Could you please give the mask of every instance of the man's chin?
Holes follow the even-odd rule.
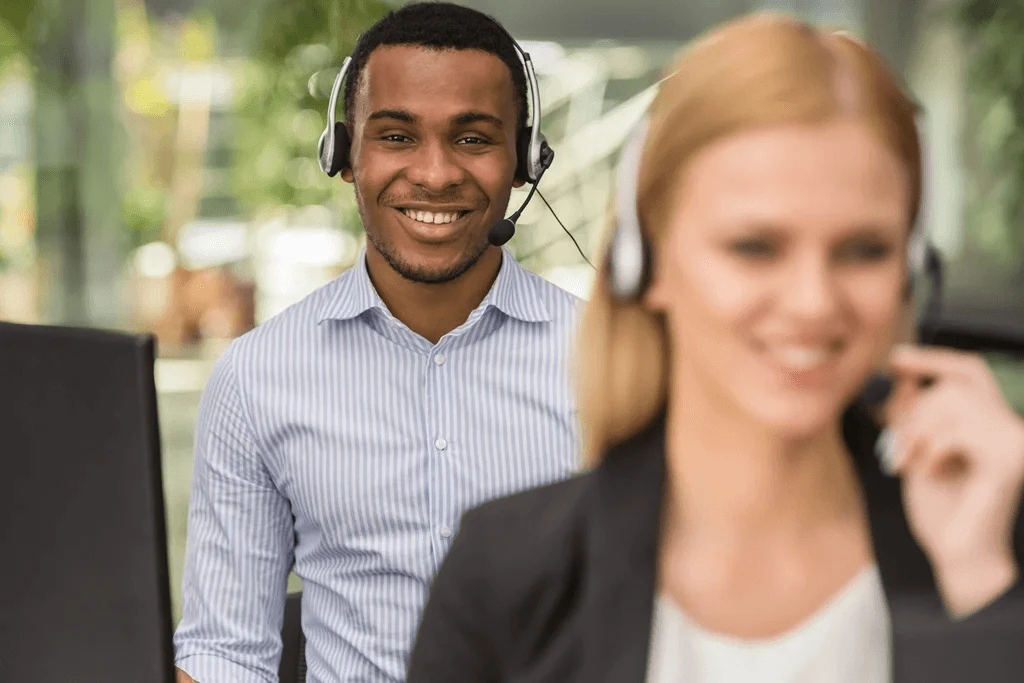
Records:
[[[403,256],[393,249],[376,245],[376,249],[392,269],[406,280],[423,284],[443,284],[457,280],[474,267],[487,251],[488,243],[483,243],[468,254],[464,252],[452,257],[440,257],[435,254],[428,254]],[[429,247],[423,251],[435,251]]]
[[[415,266],[391,264],[393,269],[406,280],[421,284],[445,284],[456,280],[462,276],[468,269],[459,264],[443,269],[430,269],[420,266]]]

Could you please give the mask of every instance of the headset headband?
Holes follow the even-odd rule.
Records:
[[[638,186],[644,148],[649,130],[649,113],[645,113],[638,122],[623,146],[617,175],[616,200],[616,222],[609,254],[609,277],[612,293],[622,299],[634,298],[641,292],[648,274],[649,264],[645,261],[651,256],[646,248],[647,241],[640,223],[637,207]],[[933,287],[941,287],[941,261],[928,240],[920,219],[922,211],[919,207],[914,225],[911,229],[907,250],[908,271],[913,279],[926,274],[933,282]],[[919,106],[915,115],[915,124],[920,132],[920,121],[924,112]],[[929,301],[929,307],[938,305],[936,301]]]
[[[335,124],[337,120],[337,101],[344,84],[351,62],[351,56],[347,56],[344,61],[337,75],[331,90],[328,107],[328,121],[325,129],[326,145],[321,140],[320,155],[320,164],[325,173],[332,167],[335,150]]]
[[[542,148],[545,143],[540,130],[541,111],[538,84],[532,60],[530,56],[502,25],[494,22],[497,27],[506,35],[511,42],[522,66],[526,82],[530,121],[528,128],[529,142],[525,152],[527,157],[525,165],[527,180],[536,183],[544,169],[544,159],[542,159]],[[336,77],[330,94],[327,125],[321,137],[318,155],[321,169],[328,174],[333,165],[336,146],[335,127],[338,122],[337,107],[339,96],[344,87],[352,59],[351,55],[346,57]],[[525,121],[521,124],[525,130],[527,126]]]
[[[617,223],[612,242],[614,261],[609,273],[613,292],[623,298],[628,298],[630,292],[636,292],[642,285],[644,266],[644,238],[639,221],[637,205],[637,191],[644,147],[649,126],[648,116],[644,115],[627,139],[622,152],[617,176],[616,201]]]

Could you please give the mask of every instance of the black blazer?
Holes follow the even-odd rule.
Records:
[[[645,679],[654,600],[658,526],[664,475],[664,419],[660,418],[641,434],[611,450],[601,467],[575,478],[494,501],[469,512],[433,585],[410,661],[407,683],[477,683],[506,681],[520,683],[642,683]],[[997,601],[963,621],[953,622],[944,611],[928,561],[910,534],[903,511],[898,480],[882,475],[872,451],[879,432],[866,416],[852,409],[844,421],[844,436],[856,462],[865,493],[874,548],[892,620],[893,683],[1024,683],[1024,584],[1020,581]],[[1018,560],[1024,543],[1024,527],[1018,519],[1016,536]]]

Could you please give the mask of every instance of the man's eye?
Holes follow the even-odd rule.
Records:
[[[484,138],[476,136],[466,136],[458,140],[458,144],[483,145],[490,144],[490,141]]]
[[[381,137],[381,140],[388,142],[402,143],[410,141],[410,138],[404,135],[400,134],[390,134]]]

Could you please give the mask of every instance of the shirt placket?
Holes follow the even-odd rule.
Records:
[[[454,400],[454,365],[458,350],[458,338],[444,338],[429,351],[424,366],[424,402],[426,414],[424,437],[428,475],[427,501],[430,538],[435,571],[439,568],[450,544],[457,521],[454,517],[456,513],[454,460],[458,450],[458,436],[454,433],[455,421],[454,411],[459,410]]]

